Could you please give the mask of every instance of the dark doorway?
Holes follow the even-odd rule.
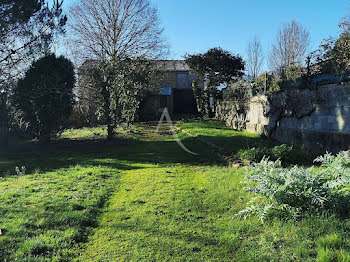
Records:
[[[168,97],[163,95],[164,96],[160,96],[160,108],[163,108],[168,107],[168,101],[167,103],[168,98],[167,100]]]
[[[174,89],[174,113],[177,114],[196,114],[197,112],[196,102],[192,89]]]

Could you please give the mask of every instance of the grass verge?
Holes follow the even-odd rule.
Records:
[[[179,134],[180,139],[190,150],[200,154],[195,156],[186,153],[176,143],[167,128],[160,129],[160,134],[155,134],[155,125],[141,123],[130,136],[126,134],[108,143],[98,137],[90,136],[94,131],[71,130],[66,136],[43,148],[37,145],[26,145],[23,150],[11,150],[0,155],[0,169],[3,176],[0,182],[0,261],[7,261],[120,261],[316,261],[350,261],[350,220],[320,215],[305,217],[299,221],[291,220],[271,219],[262,224],[256,216],[238,220],[234,215],[244,208],[253,195],[243,192],[242,181],[245,177],[245,169],[235,169],[224,166],[204,144],[184,134]],[[223,143],[229,148],[240,149],[246,142],[271,143],[254,135],[235,131],[210,123],[204,124],[193,123],[193,127],[206,136]],[[15,175],[15,165],[27,167],[27,174]]]

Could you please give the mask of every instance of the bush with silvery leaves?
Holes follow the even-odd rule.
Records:
[[[26,171],[26,167],[24,166],[20,167],[16,166],[15,170],[17,175],[20,176],[21,176],[25,175]]]
[[[319,157],[314,161],[321,163],[321,168],[304,168],[296,166],[289,168],[283,168],[279,160],[274,162],[264,159],[259,163],[247,168],[248,175],[246,191],[256,194],[251,200],[246,207],[236,215],[239,217],[246,217],[253,214],[257,215],[262,222],[269,215],[275,214],[288,217],[299,218],[307,214],[335,214],[341,216],[347,216],[350,209],[350,157],[349,152],[342,152],[335,156],[328,154]]]

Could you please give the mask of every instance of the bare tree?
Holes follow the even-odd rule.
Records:
[[[294,20],[283,25],[279,31],[277,36],[276,43],[272,45],[272,49],[268,61],[270,68],[273,72],[279,72],[283,68],[295,64],[301,64],[305,57],[306,52],[308,48],[310,41],[310,33],[301,25]]]
[[[81,51],[85,58],[96,58],[102,60],[112,56],[126,55],[130,57],[145,56],[150,58],[154,58],[161,54],[165,46],[162,36],[163,29],[160,26],[157,9],[151,5],[149,0],[83,0],[71,6],[70,15],[72,19],[69,25],[70,34],[72,37],[72,42],[77,50]]]
[[[249,43],[246,51],[247,53],[247,64],[246,64],[249,76],[253,77],[253,79],[256,79],[259,75],[261,71],[262,66],[264,59],[263,49],[260,41],[257,37],[253,37],[255,38]]]

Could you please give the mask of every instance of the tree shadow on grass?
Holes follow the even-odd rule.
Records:
[[[231,137],[223,136],[199,136],[200,139],[207,141],[216,145],[220,147],[221,149],[220,153],[227,156],[231,156],[235,159],[241,157],[236,154],[241,150],[247,150],[255,148],[251,154],[257,153],[256,157],[260,156],[260,154],[265,154],[265,157],[269,157],[269,159],[274,160],[280,159],[285,167],[286,166],[297,165],[306,167],[315,166],[314,159],[320,155],[322,155],[326,152],[308,149],[298,146],[294,146],[291,148],[289,144],[288,147],[277,148],[275,147],[283,144],[283,143],[264,137],[252,137],[241,135],[236,135]],[[272,155],[271,151],[278,152],[273,154]],[[260,161],[260,157],[259,160],[254,161]]]
[[[264,147],[271,148],[277,145],[280,145],[281,143],[262,137],[248,137],[243,135],[227,136],[207,136],[199,135],[198,137],[205,141],[207,141],[216,145],[222,148],[225,154],[229,155],[237,153],[239,150],[244,149],[250,149],[256,147]]]
[[[144,141],[129,139],[121,139],[119,138],[108,142],[102,139],[88,140],[58,140],[46,145],[41,145],[37,143],[18,144],[11,146],[6,150],[0,151],[0,176],[7,176],[16,175],[15,168],[25,166],[28,174],[38,170],[41,172],[47,172],[78,165],[85,166],[102,166],[122,170],[128,170],[144,168],[143,164],[161,165],[184,164],[202,165],[217,164],[222,164],[214,153],[204,144],[192,138],[185,138],[182,141],[190,150],[199,154],[198,156],[192,155],[184,151],[177,145],[175,141]]]

